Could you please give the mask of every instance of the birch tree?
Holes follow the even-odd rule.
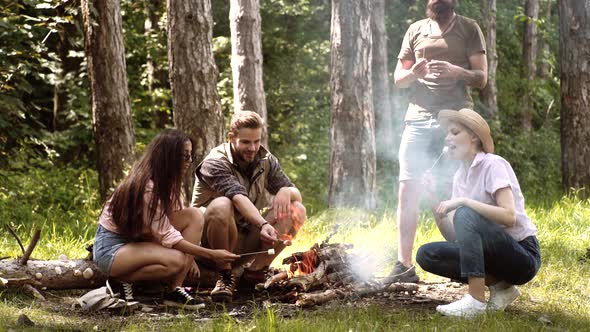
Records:
[[[329,195],[329,207],[351,206],[371,209],[375,207],[376,178],[375,127],[372,100],[372,77],[371,73],[372,53],[371,8],[372,0],[332,0],[331,37],[331,131]]]

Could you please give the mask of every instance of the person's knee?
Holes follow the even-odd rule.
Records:
[[[184,269],[186,261],[186,255],[182,252],[178,250],[174,250],[167,254],[167,262],[166,260],[167,272],[168,270],[170,276],[173,276],[178,274],[179,273]]]
[[[202,212],[197,208],[193,207],[186,208],[188,216],[192,224],[197,228],[199,232],[202,231],[204,223],[204,217]]]
[[[292,205],[293,213],[293,222],[294,224],[298,224],[299,226],[303,225],[306,219],[306,210],[305,206],[301,203],[297,201],[296,201],[291,204]]]
[[[463,206],[458,208],[455,212],[453,219],[453,223],[456,230],[459,229],[473,229],[477,224],[480,221],[481,217],[476,211],[468,207]]]
[[[434,251],[431,245],[429,244],[425,244],[420,247],[417,252],[416,257],[416,261],[419,266],[424,270],[429,272],[432,271],[431,267],[434,260]]]
[[[220,197],[212,201],[205,211],[204,218],[207,222],[209,227],[217,228],[218,227],[226,227],[231,224],[233,224],[233,205],[232,201],[228,198],[224,197]]]

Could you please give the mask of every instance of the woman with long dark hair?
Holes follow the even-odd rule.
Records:
[[[181,286],[188,272],[198,273],[198,268],[194,261],[194,256],[210,259],[222,264],[229,263],[239,257],[225,250],[212,250],[199,246],[204,219],[202,213],[197,208],[183,208],[181,191],[183,176],[190,167],[192,160],[192,143],[189,137],[175,129],[165,129],[150,142],[141,158],[134,165],[126,178],[121,182],[105,205],[100,216],[94,244],[94,259],[100,269],[108,276],[107,287],[113,292],[117,292],[128,301],[133,299],[132,283],[136,281],[157,280],[169,280],[170,290],[164,296],[164,304],[185,307],[195,306],[200,303],[187,293]]]

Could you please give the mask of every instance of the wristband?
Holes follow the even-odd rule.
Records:
[[[265,225],[269,224],[266,220],[265,222],[259,225],[256,226],[261,230]]]

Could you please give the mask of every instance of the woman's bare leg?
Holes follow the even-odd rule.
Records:
[[[194,244],[200,245],[204,221],[202,212],[198,208],[191,207],[173,213],[170,217],[170,222],[182,235],[185,240]],[[171,279],[171,287],[174,288],[182,285],[189,271],[193,274],[193,277],[198,277],[199,270],[193,256],[189,254],[185,254],[185,262],[183,270],[176,276]]]
[[[157,280],[168,279],[177,274],[183,269],[185,261],[184,254],[178,250],[166,248],[159,244],[150,242],[133,242],[125,245],[118,250],[115,256],[111,269],[111,276],[127,282],[147,280]]]

